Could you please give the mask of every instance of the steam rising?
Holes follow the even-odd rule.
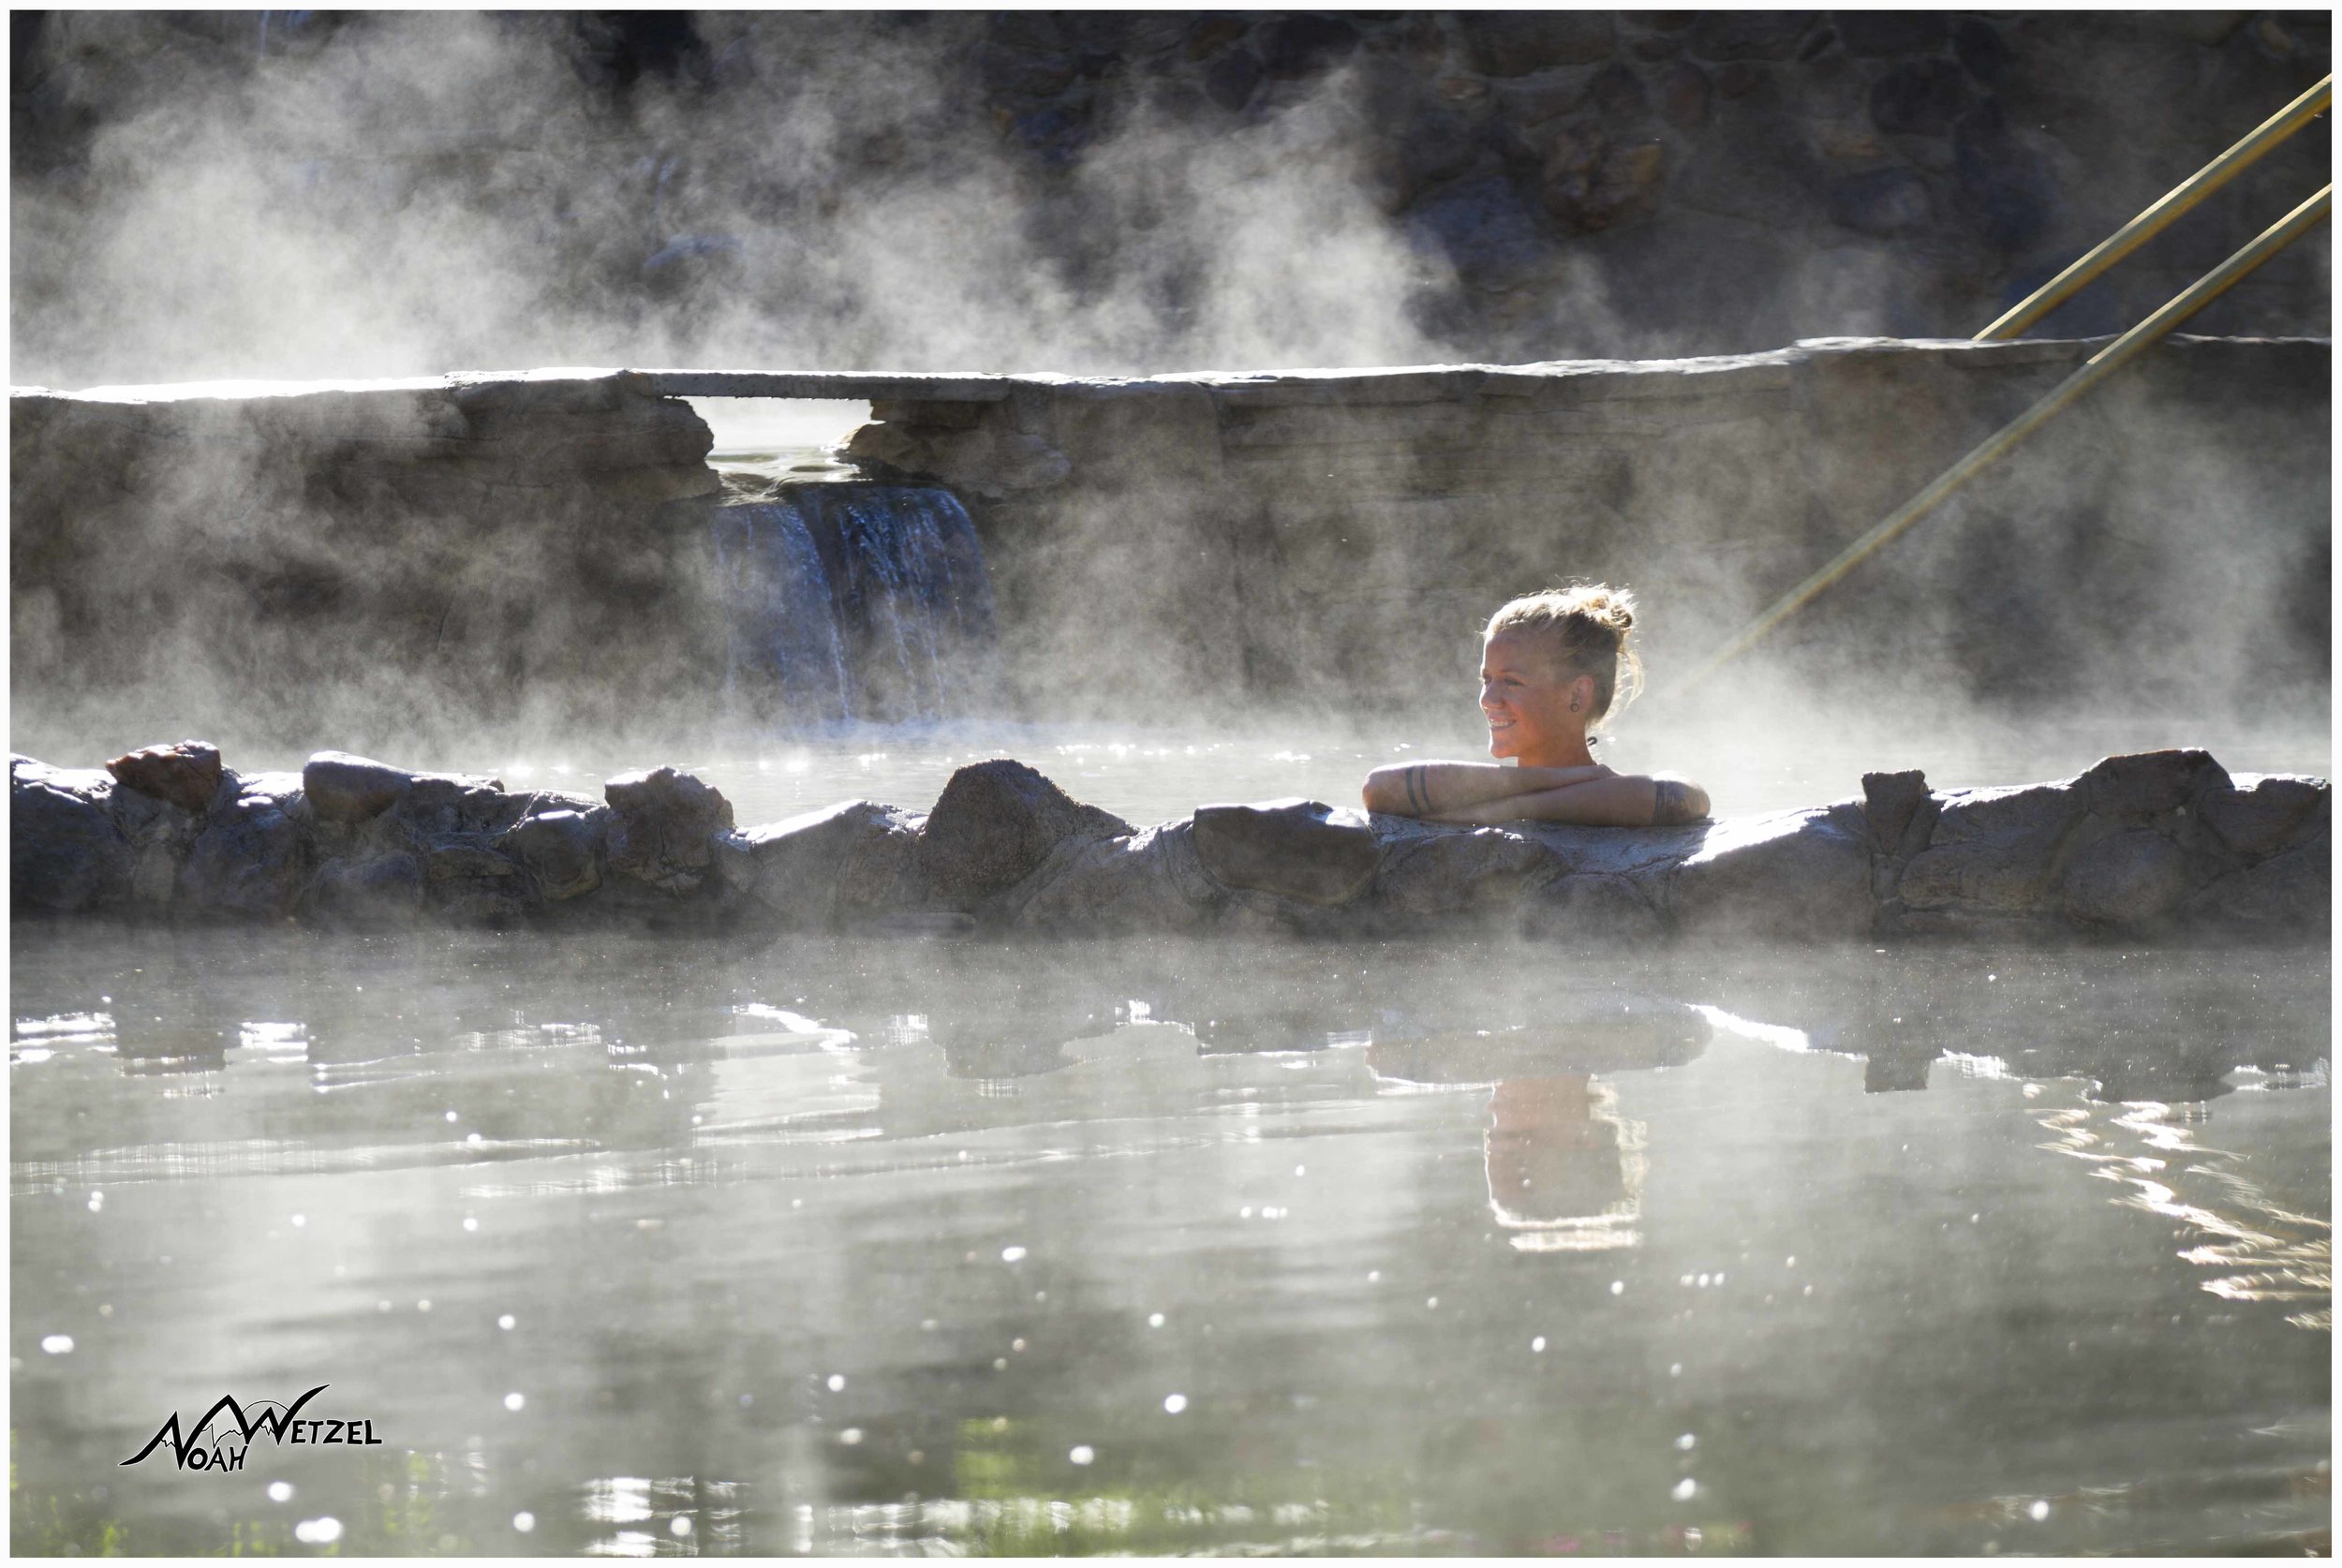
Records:
[[[304,40],[255,17],[219,19],[218,49],[156,75],[135,111],[95,127],[86,175],[19,173],[12,185],[13,382],[64,387],[241,377],[352,378],[548,364],[1153,373],[1184,369],[1431,363],[1492,357],[1454,259],[1394,213],[1366,130],[1378,108],[1371,60],[1271,86],[1267,109],[1239,119],[1198,115],[1165,89],[1122,93],[1070,164],[1050,170],[1005,138],[983,108],[966,18],[892,27],[820,12],[699,16],[704,56],[615,94],[580,75],[552,15],[372,15]],[[1910,766],[1927,747],[2006,774],[2069,770],[2105,748],[2210,742],[2232,766],[2324,765],[2329,555],[2256,527],[2256,517],[2301,504],[2234,439],[2208,436],[2184,487],[2207,533],[2200,556],[2157,555],[2102,499],[2116,476],[2025,470],[1948,510],[1901,547],[1934,593],[1896,598],[1860,578],[1702,704],[1623,714],[1611,761],[1696,773],[1734,809],[1733,769],[1801,767],[1826,745],[1835,793],[1857,766]],[[1543,358],[1714,351],[1757,308],[1835,333],[1906,330],[1915,307],[1873,245],[1847,244],[1799,269],[1792,300],[1750,301],[1713,259],[1678,269],[1657,235],[1616,238],[1606,268],[1564,255],[1558,282],[1517,300],[1503,340]],[[1555,556],[1456,616],[1454,667],[1410,673],[1411,714],[1312,711],[1304,728],[1471,756],[1475,621],[1502,598],[1573,575],[1621,577],[1645,592],[1656,692],[1763,600],[1735,568],[1728,525],[1697,537],[1658,540],[1664,570],[1622,572],[1614,560]],[[380,668],[356,673],[313,744],[371,747],[418,763],[481,766],[566,726],[524,710],[491,743],[469,730],[462,675],[420,704]],[[1161,662],[1038,716],[1255,724],[1291,748],[1295,729]],[[71,761],[200,729],[229,744],[250,717],[237,692],[215,691],[193,712],[169,693],[84,736],[53,714],[16,738]],[[2158,574],[2152,603],[2074,607],[2039,590],[2092,553]],[[51,22],[103,49],[57,51],[57,90],[69,95],[155,22],[125,13],[78,13]],[[1979,598],[2025,610],[2032,631],[2002,647],[1964,645]],[[1961,651],[1974,681],[1881,655],[1923,644]],[[1075,551],[1112,565],[1118,534],[1096,531]],[[18,604],[18,641],[64,635]],[[1770,243],[1709,222],[1697,244]],[[1614,513],[1573,540],[1647,525]],[[1293,650],[1305,685],[1326,650]],[[1131,525],[1119,517],[1060,520],[1092,531]]]
[[[1454,282],[1445,259],[1417,250],[1375,206],[1360,162],[1356,81],[1340,73],[1290,110],[1244,126],[1182,125],[1147,100],[1088,152],[1062,187],[1018,159],[977,111],[970,67],[931,27],[890,30],[806,12],[702,18],[722,94],[645,75],[621,111],[578,76],[541,23],[450,12],[388,14],[339,31],[309,58],[268,57],[180,79],[131,117],[96,128],[87,180],[60,188],[16,182],[13,381],[44,385],[405,375],[541,364],[673,364],[1121,372],[1237,365],[1428,362],[1444,348],[1410,323],[1413,305]],[[76,32],[137,26],[137,18],[74,16]],[[1075,257],[1046,228],[1078,222]]]

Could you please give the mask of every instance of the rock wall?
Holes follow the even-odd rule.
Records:
[[[161,724],[196,713],[246,739],[301,733],[330,720],[357,734],[415,736],[447,722],[467,736],[542,712],[611,728],[681,690],[704,688],[723,664],[722,627],[700,612],[710,599],[698,556],[674,534],[672,502],[714,492],[707,427],[688,407],[611,376],[447,377],[328,388],[154,388],[114,397],[16,390],[10,397],[10,652],[17,735]]]
[[[1266,698],[1373,713],[1453,703],[1470,678],[1479,624],[1503,599],[1577,575],[1631,584],[1644,595],[1646,652],[1656,671],[1682,670],[2071,372],[2105,340],[2008,343],[1818,340],[1771,353],[1706,359],[1077,381],[1013,377],[875,391],[878,420],[851,443],[858,459],[950,484],[976,512],[1013,647],[1036,706],[1112,715],[1136,701],[1239,715]],[[1988,699],[1999,708],[2125,699],[2178,705],[2323,707],[2330,649],[2330,344],[2180,337],[2150,352],[1790,626],[1762,656],[1848,701]]]
[[[2321,778],[2230,775],[2201,750],[2110,757],[2074,778],[2008,789],[1932,791],[1918,773],[1866,775],[1861,798],[1809,809],[1667,828],[1451,827],[1299,800],[1209,806],[1146,830],[1077,802],[1027,765],[1003,759],[961,767],[925,816],[858,801],[743,831],[719,791],[671,767],[610,779],[601,798],[506,791],[495,777],[415,773],[333,751],[314,755],[301,774],[237,775],[206,742],[126,753],[99,770],[73,771],[11,759],[11,886],[15,911],[185,920],[300,920],[326,925],[626,922],[690,929],[1201,934],[1370,939],[1476,930],[1573,945],[1682,939],[1834,941],[1883,939],[2210,938],[2284,942],[2323,937],[2331,912],[2331,790]]]
[[[776,330],[749,352],[804,362],[934,362],[934,338],[993,290],[926,289],[917,264],[869,288],[867,229],[901,233],[959,191],[988,190],[1017,212],[979,251],[1047,277],[1073,333],[1004,323],[951,362],[1112,370],[1228,362],[1230,344],[1180,314],[1247,281],[1205,243],[1164,244],[1155,176],[1204,147],[1257,146],[1258,179],[1295,141],[1308,144],[1317,190],[1341,189],[1341,239],[1366,236],[1419,273],[1407,323],[1331,322],[1325,342],[1373,342],[1413,327],[1431,353],[1490,361],[1754,351],[1820,333],[1958,333],[1976,330],[2331,69],[2331,18],[2318,11],[2065,11],[525,13],[422,21],[360,13],[19,13],[11,59],[18,363],[44,380],[191,374],[156,362],[156,341],[194,335],[191,312],[156,313],[135,328],[108,318],[101,282],[121,182],[107,155],[151,166],[184,150],[141,124],[233,127],[223,155],[255,167],[254,198],[333,230],[402,240],[382,214],[426,213],[454,233],[511,234],[513,257],[402,246],[406,268],[447,283],[428,303],[383,287],[423,364],[528,361],[551,344],[677,342],[676,358],[703,359],[751,319],[728,308],[747,291]],[[2320,185],[2332,147],[2322,121],[2058,319],[2068,334],[2120,331]],[[2206,332],[2329,333],[2331,244],[2322,231],[2216,306]],[[1105,303],[1144,299],[1158,308],[1135,341]],[[1171,218],[1249,223],[1258,215],[1202,201]],[[514,320],[557,322],[548,338],[514,344]],[[274,326],[272,300],[240,318],[259,333]],[[1308,239],[1335,220],[1316,213],[1291,222]],[[210,303],[245,284],[225,267]],[[905,291],[941,307],[903,313]]]
[[[11,644],[17,743],[43,749],[195,721],[238,744],[292,743],[327,726],[369,747],[465,742],[488,728],[685,742],[718,716],[738,594],[710,527],[709,432],[680,397],[861,398],[875,411],[849,451],[879,476],[941,483],[968,505],[988,575],[1009,706],[1034,718],[1248,717],[1270,710],[1393,716],[1451,710],[1470,681],[1478,624],[1503,598],[1575,575],[1629,583],[1645,597],[1644,650],[1662,684],[2072,370],[2098,342],[1821,340],[1766,354],[1694,360],[1161,377],[1152,378],[660,371],[465,377],[245,397],[11,395]],[[2024,708],[2104,703],[2294,716],[2324,707],[2330,688],[2331,347],[2325,341],[2178,338],[2157,348],[1775,637],[1756,662],[1797,675],[1818,700]]]

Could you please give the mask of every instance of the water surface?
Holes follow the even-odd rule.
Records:
[[[18,925],[12,992],[12,1527],[18,1550],[674,1553],[680,1551],[2059,1552],[2317,1547],[2329,1525],[2329,964],[2325,954],[1926,951],[1588,956],[1504,943],[1289,947],[490,936],[121,932]],[[122,1465],[174,1410],[189,1420],[225,1393],[287,1401],[325,1383],[305,1413],[371,1421],[378,1447],[253,1446],[235,1473]]]

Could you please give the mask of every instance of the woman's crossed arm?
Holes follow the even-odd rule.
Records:
[[[1711,803],[1704,790],[1687,781],[1619,775],[1599,764],[1574,768],[1503,767],[1490,764],[1432,762],[1376,768],[1368,777],[1362,794],[1366,808],[1436,821],[1487,825],[1528,820],[1591,825],[1643,826],[1678,824],[1705,819]]]

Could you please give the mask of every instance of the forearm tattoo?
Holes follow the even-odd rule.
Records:
[[[1674,825],[1698,821],[1705,814],[1695,808],[1695,801],[1690,787],[1680,781],[1662,779],[1654,781],[1654,798],[1653,821],[1654,825]]]
[[[1408,801],[1416,815],[1422,816],[1430,815],[1431,807],[1425,775],[1428,764],[1417,763],[1406,768],[1404,775]]]

